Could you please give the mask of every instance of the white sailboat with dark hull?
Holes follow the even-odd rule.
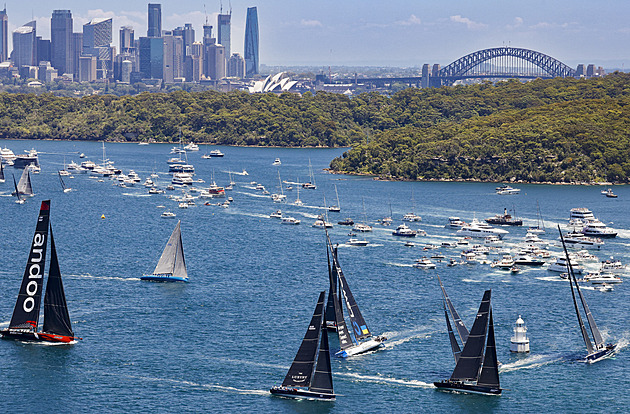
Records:
[[[360,311],[337,259],[337,250],[333,248],[327,233],[327,241],[328,247],[332,261],[329,270],[330,284],[335,283],[334,278],[336,276],[337,282],[336,287],[337,295],[334,295],[332,303],[334,309],[336,330],[339,338],[340,349],[335,356],[344,358],[374,350],[384,346],[383,342],[388,339],[383,335],[373,336],[367,325],[367,324]],[[348,329],[343,312],[343,306],[344,304],[350,320],[352,332]],[[333,293],[336,290],[331,287]]]
[[[66,344],[74,343],[78,338],[74,336],[65,297],[52,229],[49,222],[50,210],[50,199],[42,202],[27,264],[18,296],[9,327],[0,331],[3,338],[29,342],[40,342]],[[51,256],[48,277],[44,299],[44,319],[42,331],[38,331],[38,326],[43,285],[43,277],[49,226],[50,228],[50,238]]]
[[[581,332],[588,353],[583,361],[590,363],[594,363],[612,356],[616,352],[617,344],[605,343],[582,293],[578,284],[568,252],[565,245],[560,226],[558,226],[568,267],[569,279],[573,302]],[[577,291],[579,297],[593,338],[593,342],[589,337],[577,303],[575,291]]]
[[[464,341],[460,327],[464,324],[456,322],[456,326],[464,345],[461,352],[450,324],[446,310],[447,303],[450,310],[455,311],[442,286],[445,298],[444,303],[450,342],[456,362],[455,368],[450,378],[433,384],[440,390],[491,395],[500,395],[502,391],[500,387],[491,303],[491,290],[485,290],[476,318],[470,331]]]
[[[281,386],[275,386],[270,389],[270,393],[277,396],[289,398],[331,401],[337,397],[334,395],[328,338],[325,328],[326,320],[324,313],[324,305],[325,291],[321,291],[312,318],[300,347],[292,364]]]
[[[149,275],[145,275],[141,276],[141,280],[165,282],[176,281],[188,282],[188,276],[184,256],[180,225],[181,221],[178,222],[169,239],[164,249],[156,267],[153,273]]]
[[[58,173],[59,179],[60,180],[60,184],[64,193],[67,193],[72,191],[72,188],[66,186],[66,185],[62,178],[61,173]]]

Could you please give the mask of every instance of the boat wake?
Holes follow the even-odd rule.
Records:
[[[389,266],[400,267],[413,267],[413,264],[400,263],[386,262],[385,264]]]
[[[160,382],[165,383],[170,383],[176,385],[215,390],[224,392],[241,394],[254,395],[268,396],[270,395],[269,391],[263,390],[242,389],[228,386],[224,386],[213,384],[203,384],[190,381],[148,377],[136,376],[127,376],[127,377],[144,381]]]
[[[64,277],[83,278],[91,279],[104,280],[108,280],[129,281],[138,281],[141,279],[139,278],[135,278],[131,277],[129,278],[110,276],[95,276],[88,273],[89,274],[72,274],[64,275]]]
[[[428,332],[425,327],[401,332],[385,332],[382,334],[389,339],[385,342],[385,349],[392,349],[397,346],[418,338],[423,339],[429,338],[433,334],[437,332]]]
[[[421,381],[415,380],[406,380],[394,378],[389,377],[380,375],[364,375],[352,373],[335,373],[334,376],[337,377],[344,377],[349,378],[356,382],[366,382],[380,384],[385,384],[402,386],[418,388],[434,388],[433,384]]]
[[[531,355],[527,357],[511,363],[501,364],[499,367],[499,372],[504,373],[526,369],[533,369],[542,366],[554,363],[566,359],[561,355],[556,354],[552,355]]]
[[[152,194],[138,193],[123,193],[121,194],[125,196],[138,197],[150,197],[151,195]]]
[[[239,191],[235,191],[235,193],[246,195],[258,198],[270,198],[270,196],[261,194],[253,193]]]
[[[557,276],[544,276],[542,277],[535,277],[536,280],[547,281],[562,282],[567,281],[569,280],[564,280]]]

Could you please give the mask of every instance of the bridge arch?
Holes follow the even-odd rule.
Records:
[[[460,58],[440,70],[438,76],[444,80],[455,80],[470,77],[489,77],[493,76],[500,77],[521,77],[525,78],[546,77],[576,77],[576,70],[556,59],[543,53],[527,49],[510,47],[500,47],[476,51]],[[513,73],[500,72],[494,72],[494,67],[500,65],[514,69]],[[531,70],[538,67],[538,71]]]

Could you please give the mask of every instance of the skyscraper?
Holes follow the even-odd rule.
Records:
[[[163,37],[164,45],[164,63],[163,80],[167,83],[173,83],[176,78],[180,78],[184,76],[184,56],[183,52],[184,48],[184,42],[182,37],[173,35],[173,32],[166,31]]]
[[[161,4],[156,4],[148,3],[148,26],[147,37],[160,37],[162,32],[161,11]]]
[[[57,69],[59,74],[68,73],[73,73],[73,69],[72,42],[73,24],[72,14],[70,10],[54,10],[51,19],[51,63],[53,67]]]
[[[217,39],[218,43],[225,47],[225,56],[231,56],[231,14],[218,14],[218,35]]]
[[[250,77],[259,73],[259,35],[257,11],[256,7],[247,8],[247,13],[245,34],[244,55],[246,66],[246,77]]]
[[[102,47],[109,47],[112,41],[112,18],[96,18],[83,25],[83,55],[88,56],[98,56],[99,53],[97,48]]]
[[[243,78],[245,75],[245,62],[242,56],[238,53],[234,53],[227,61],[227,76],[232,77]]]
[[[134,47],[134,32],[133,27],[128,26],[124,26],[120,28],[119,40],[120,44],[120,54],[130,53],[132,48]]]
[[[182,37],[184,45],[183,51],[185,56],[191,54],[190,48],[191,50],[192,45],[195,41],[195,31],[193,28],[192,23],[186,23],[184,27],[178,27],[173,30],[173,35]]]
[[[8,16],[6,10],[6,5],[4,10],[0,11],[0,62],[8,61]]]
[[[150,79],[163,79],[164,59],[164,40],[159,37],[155,38],[145,37],[140,37],[139,42],[139,70],[142,74],[143,78]]]
[[[13,31],[13,50],[12,57],[13,65],[19,68],[23,66],[31,66],[35,65],[36,53],[36,36],[35,21],[32,21]]]

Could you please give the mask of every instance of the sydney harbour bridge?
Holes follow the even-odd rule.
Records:
[[[422,68],[422,76],[381,78],[360,78],[336,79],[335,83],[357,83],[383,85],[397,82],[426,87],[438,87],[444,85],[451,85],[457,81],[472,79],[524,79],[593,76],[584,69],[584,65],[580,65],[575,69],[550,56],[533,50],[511,47],[499,47],[476,51],[460,58],[442,68],[436,64],[432,65],[425,64]],[[593,65],[589,65],[588,70],[593,72]]]

